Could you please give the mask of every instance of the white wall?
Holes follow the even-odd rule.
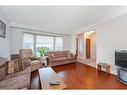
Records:
[[[11,28],[11,36],[10,34],[11,41],[10,39],[11,46],[10,44],[11,50],[11,54],[19,54],[19,49],[22,49],[23,47],[23,33],[21,29],[15,29],[17,28],[13,29],[15,28]]]
[[[112,73],[115,73],[116,75],[116,68],[114,64],[115,64],[115,50],[127,50],[127,25],[126,27],[127,23],[127,15],[122,15],[124,16],[121,16],[106,22],[97,26],[97,63],[100,62],[106,62],[110,64],[111,64],[111,69]]]
[[[19,53],[19,49],[23,48],[23,33],[26,32],[30,33],[34,33],[42,35],[46,35],[57,36],[62,36],[63,38],[63,43],[64,47],[63,45],[64,50],[70,50],[70,36],[68,35],[64,35],[56,34],[48,33],[40,31],[34,30],[23,29],[21,28],[11,27],[11,54],[15,54]]]
[[[4,14],[0,11],[0,20],[4,22],[6,25],[6,38],[4,38],[0,37],[0,56],[3,57],[10,59],[10,35],[9,31],[10,33],[9,22]]]
[[[80,31],[85,32],[96,29],[96,42],[97,52],[96,50],[97,54],[96,57],[97,57],[96,61],[97,63],[101,62],[105,62],[110,64],[111,66],[111,73],[116,74],[115,57],[115,50],[119,50],[124,49],[122,50],[127,50],[127,14],[125,15],[123,15],[115,18],[93,26],[83,27],[85,28],[80,29]],[[78,33],[78,31],[74,31],[77,33],[72,34],[73,36],[70,38],[75,38],[73,37],[75,36],[73,35]],[[74,49],[74,48],[75,47],[71,48]]]
[[[94,59],[96,58],[96,32],[94,32],[90,35],[90,39],[91,43],[90,41],[91,51],[91,58]]]
[[[71,46],[70,42],[71,44],[70,37],[71,36],[65,36],[64,34],[63,39],[63,49],[66,50],[70,50],[70,44]]]

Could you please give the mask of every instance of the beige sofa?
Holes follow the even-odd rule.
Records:
[[[74,55],[68,51],[57,51],[55,52],[47,52],[44,58],[45,58],[46,61],[47,59],[47,66],[56,66],[66,64],[74,63],[76,60],[75,59],[75,55]]]
[[[30,64],[29,60],[24,59],[24,60],[19,59],[8,62],[7,61],[7,60],[1,57],[0,58],[0,89],[28,89],[30,87],[30,83],[31,69],[31,62]],[[15,72],[14,69],[15,67],[16,69],[16,65],[14,64],[18,64],[17,66],[19,66],[19,64],[21,62],[24,68],[23,67],[21,71],[21,69],[18,71],[17,72],[15,68]]]
[[[29,58],[31,61],[31,72],[32,72],[39,69],[43,67],[42,62],[39,58],[33,56],[32,49],[20,49],[20,56],[22,59],[25,58]]]

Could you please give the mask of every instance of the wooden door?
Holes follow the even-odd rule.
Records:
[[[90,58],[90,38],[86,38],[86,59]]]

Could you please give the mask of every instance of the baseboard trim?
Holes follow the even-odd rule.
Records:
[[[110,74],[117,75],[117,71],[113,69],[110,69]],[[79,63],[87,65],[93,67],[97,69],[97,64],[96,67],[92,66],[81,61],[77,60],[78,63],[79,61]],[[101,70],[105,72],[105,70],[103,69]]]

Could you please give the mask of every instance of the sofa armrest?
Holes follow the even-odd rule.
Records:
[[[24,68],[31,67],[31,60],[29,59],[22,59],[22,64]]]
[[[38,57],[32,57],[29,59],[34,60],[40,60],[40,58]]]

